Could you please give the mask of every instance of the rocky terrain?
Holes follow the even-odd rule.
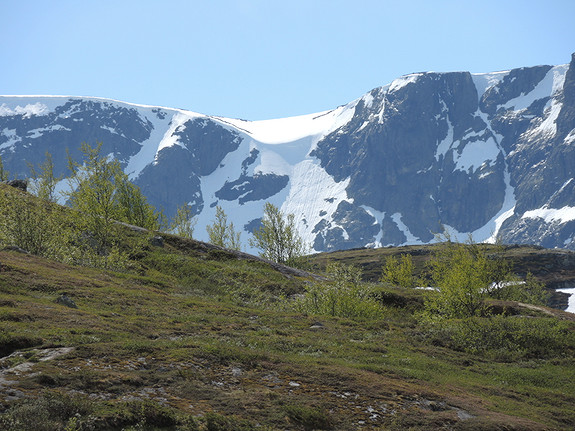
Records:
[[[575,170],[573,150],[575,139],[575,57],[566,65],[525,67],[508,71],[479,74],[465,72],[419,73],[404,76],[332,111],[290,118],[255,122],[210,116],[177,109],[143,106],[103,99],[71,97],[0,96],[0,156],[11,175],[23,178],[29,176],[29,164],[40,164],[48,151],[54,156],[56,175],[68,176],[66,154],[79,159],[81,142],[103,142],[103,152],[119,159],[125,170],[155,206],[171,216],[179,205],[189,205],[197,216],[199,239],[208,239],[205,230],[218,205],[234,217],[234,223],[245,231],[244,238],[258,225],[266,200],[295,215],[301,234],[315,252],[353,248],[428,243],[445,228],[462,240],[470,234],[479,242],[498,238],[508,244],[535,244],[550,248],[575,249],[573,238],[575,218]]]

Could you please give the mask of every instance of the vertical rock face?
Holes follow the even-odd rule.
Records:
[[[370,207],[389,216],[382,223],[384,243],[399,244],[406,241],[406,235],[398,234],[389,217],[398,214],[413,236],[424,242],[432,240],[435,232],[441,232],[440,222],[462,232],[471,232],[484,226],[500,209],[505,197],[505,157],[492,131],[484,120],[480,110],[477,90],[470,73],[458,73],[442,74],[430,73],[409,76],[392,83],[389,88],[373,91],[369,106],[362,100],[358,105],[355,116],[346,126],[323,139],[312,154],[318,157],[326,171],[337,179],[349,177],[348,193],[354,197],[354,205]]]
[[[29,176],[28,164],[40,164],[48,151],[53,155],[57,175],[66,175],[66,153],[79,160],[81,142],[103,142],[102,153],[116,157],[152,203],[170,216],[178,205],[189,204],[198,217],[198,237],[205,240],[204,226],[211,223],[217,205],[222,206],[235,225],[251,231],[262,215],[264,203],[268,201],[295,215],[302,235],[315,251],[431,242],[445,228],[461,240],[471,233],[478,242],[499,236],[506,243],[534,243],[549,247],[575,247],[575,55],[570,64],[559,66],[538,66],[488,74],[452,73],[421,73],[404,76],[332,111],[301,117],[255,122],[206,116],[186,111],[135,105],[102,99],[57,97],[0,97],[0,152],[5,168],[20,179]]]

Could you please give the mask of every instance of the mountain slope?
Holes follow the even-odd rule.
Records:
[[[255,122],[208,116],[182,110],[144,106],[93,98],[22,96],[0,96],[0,154],[8,171],[21,177],[28,176],[27,163],[40,163],[48,150],[54,157],[58,174],[66,173],[65,151],[79,159],[79,143],[103,141],[103,151],[119,159],[132,180],[141,187],[151,203],[172,215],[178,205],[188,203],[198,215],[197,235],[206,240],[205,226],[213,220],[216,205],[220,205],[237,225],[248,231],[257,226],[266,200],[297,216],[301,233],[316,251],[430,242],[443,226],[462,239],[470,232],[478,242],[499,237],[506,243],[529,243],[574,249],[575,205],[575,169],[572,145],[575,140],[575,54],[570,64],[558,66],[539,66],[485,74],[455,73],[421,73],[404,76],[332,111],[290,118]]]

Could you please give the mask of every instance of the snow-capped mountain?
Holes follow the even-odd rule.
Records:
[[[67,174],[66,151],[79,160],[81,142],[103,142],[103,153],[112,155],[120,161],[132,180],[141,187],[151,203],[171,216],[178,205],[189,203],[197,215],[197,239],[208,239],[204,228],[213,221],[216,205],[220,205],[235,225],[249,231],[258,225],[266,200],[295,215],[302,235],[315,251],[431,242],[443,226],[461,240],[471,233],[476,241],[493,240],[497,235],[506,243],[532,243],[550,247],[575,248],[575,53],[570,64],[555,66],[538,66],[485,74],[455,73],[421,73],[404,76],[346,105],[323,113],[266,121],[248,121],[209,116],[183,110],[139,105],[104,99],[56,96],[0,96],[0,155],[7,170],[21,178],[29,175],[28,163],[42,163],[46,152],[52,153],[57,174]]]

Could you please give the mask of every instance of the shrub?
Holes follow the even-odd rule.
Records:
[[[169,228],[173,233],[184,238],[193,239],[195,227],[197,220],[194,215],[191,208],[187,203],[183,205],[178,207],[173,219],[170,224]]]
[[[297,310],[305,313],[353,318],[354,317],[374,317],[380,315],[382,311],[380,304],[374,296],[372,290],[368,285],[361,282],[361,269],[336,263],[328,265],[326,270],[329,280],[312,284],[303,296],[297,298],[294,305]]]
[[[63,214],[54,207],[45,202],[31,199],[27,194],[8,189],[9,190],[0,190],[0,242],[6,245],[14,245],[36,255],[57,259],[66,254],[69,243],[68,231],[61,229]]]
[[[240,238],[241,232],[236,232],[234,227],[233,222],[228,223],[227,216],[222,208],[218,205],[216,208],[215,218],[212,225],[205,226],[211,243],[226,248],[237,250],[241,250],[241,245]]]
[[[382,271],[382,276],[381,281],[389,283],[393,285],[404,287],[415,287],[416,283],[416,279],[413,275],[414,267],[411,255],[402,254],[399,258],[392,256],[386,257]]]
[[[506,300],[510,300],[539,305],[547,305],[549,298],[549,294],[545,287],[545,285],[537,280],[531,273],[528,273],[524,281],[518,280],[511,280],[506,283],[501,283],[493,289],[491,289],[490,296],[496,299]]]
[[[148,204],[138,187],[129,182],[127,175],[122,171],[120,163],[100,154],[102,142],[93,147],[86,143],[82,143],[82,151],[85,160],[81,163],[73,160],[69,156],[68,165],[72,175],[68,180],[71,191],[66,193],[70,204],[77,214],[76,223],[92,235],[97,251],[106,251],[110,245],[114,245],[117,232],[116,220],[150,229],[156,229],[158,225],[158,216],[152,206]]]
[[[295,216],[292,214],[285,214],[278,208],[269,202],[265,204],[264,213],[261,227],[253,232],[253,236],[249,242],[252,247],[258,248],[263,251],[259,254],[265,258],[278,263],[290,265],[294,260],[299,258],[307,253],[308,247],[299,234],[296,227]]]
[[[76,417],[77,426],[76,429],[83,429],[79,426],[84,422],[90,420],[89,416],[94,410],[92,402],[86,398],[77,395],[71,396],[57,392],[44,392],[37,398],[27,398],[13,405],[0,416],[0,428],[17,431],[21,430],[50,431],[63,429],[66,424],[70,425],[72,423],[71,419]]]
[[[239,419],[234,417],[226,416],[213,412],[208,412],[205,417],[207,431],[249,431],[254,428],[252,424],[245,420]]]

